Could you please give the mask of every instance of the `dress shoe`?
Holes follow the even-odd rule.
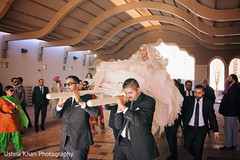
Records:
[[[42,129],[44,132],[45,128],[46,127],[41,127],[41,131]]]
[[[224,146],[225,147],[220,147],[221,150],[232,150],[232,147],[228,147]]]
[[[39,128],[35,128],[35,131],[38,132],[39,132]]]
[[[236,151],[236,146],[232,146],[232,150],[235,151]]]

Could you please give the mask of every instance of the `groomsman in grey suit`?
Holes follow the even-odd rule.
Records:
[[[71,159],[78,160],[86,160],[89,151],[89,147],[93,144],[93,140],[90,127],[89,120],[90,115],[97,117],[100,115],[100,110],[98,106],[94,107],[88,107],[86,103],[93,96],[89,95],[80,96],[78,88],[79,88],[79,78],[75,76],[67,76],[65,85],[67,92],[73,92],[75,97],[68,98],[70,97],[60,98],[58,103],[56,107],[52,112],[53,117],[57,119],[62,118],[62,132],[60,149],[61,153],[65,153],[68,157],[61,157],[62,159],[67,160]]]
[[[26,103],[25,90],[22,84],[23,80],[22,77],[18,77],[18,78],[15,77],[11,79],[14,89],[14,96],[18,97],[18,98],[20,102],[20,104],[27,117],[29,121],[28,127],[30,127],[28,128],[32,127],[32,124],[30,118],[26,109],[27,105]]]

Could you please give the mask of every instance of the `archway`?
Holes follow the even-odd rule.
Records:
[[[212,60],[210,64],[210,83],[209,85],[215,90],[216,100],[218,101],[219,98],[223,96],[222,95],[221,92],[218,91],[223,91],[224,89],[224,84],[225,80],[224,78],[225,72],[224,65],[223,61],[219,58],[216,58]]]
[[[229,68],[229,75],[231,74],[235,74],[239,77],[237,78],[240,79],[240,58],[233,58],[230,63]]]
[[[180,78],[182,83],[185,83],[186,80],[191,80],[193,83],[193,87],[194,85],[195,67],[195,61],[194,57],[189,55],[187,51],[183,50],[179,50],[181,49],[176,45],[168,45],[162,42],[161,43],[161,44],[155,48],[160,52],[160,53],[163,57],[168,59],[168,64],[166,68],[171,77],[171,78],[176,79]]]

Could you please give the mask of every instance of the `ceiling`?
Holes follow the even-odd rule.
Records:
[[[147,0],[117,0],[126,3],[118,6],[109,0],[0,0],[0,31],[12,34],[3,36],[3,50],[7,50],[8,41],[37,38],[36,39],[45,40],[39,44],[41,48],[55,46],[70,46],[67,51],[75,51],[86,50],[97,51],[103,54],[113,53],[120,49],[125,43],[140,34],[155,30],[168,30],[182,33],[190,37],[203,46],[212,49],[240,49],[240,0]],[[138,12],[141,16],[134,18],[127,11],[133,11]],[[149,26],[144,26],[142,22],[147,22]]]

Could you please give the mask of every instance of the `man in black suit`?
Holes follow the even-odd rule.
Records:
[[[194,95],[194,91],[192,89],[192,81],[188,80],[185,82],[185,86],[186,90],[183,92],[183,96],[184,98],[187,97],[191,96],[192,98]]]
[[[181,123],[182,116],[179,113],[179,115],[175,120],[173,124],[174,125],[168,126],[164,126],[164,130],[165,130],[166,137],[169,147],[169,148],[171,155],[166,158],[166,160],[177,160],[178,158],[177,140],[177,133],[179,126],[180,125],[183,132],[184,132]],[[179,81],[178,80],[174,80],[174,83],[177,88],[179,84]],[[180,92],[180,88],[177,89],[179,89],[179,93]],[[180,93],[183,94],[185,92]]]
[[[219,112],[221,114],[224,116],[224,129],[225,143],[224,147],[220,147],[220,149],[225,150],[236,150],[237,141],[238,133],[238,116],[240,116],[240,89],[237,83],[238,83],[238,79],[236,75],[235,74],[231,74],[228,78],[230,85],[228,89],[224,95],[220,105]]]
[[[179,78],[176,80],[180,83],[178,83],[178,87],[180,91],[181,95],[184,91],[184,86],[181,82],[181,79]]]
[[[94,107],[87,107],[86,102],[93,96],[89,95],[85,95],[80,97],[79,90],[78,91],[79,85],[79,78],[75,76],[67,76],[65,85],[67,92],[73,92],[75,97],[69,98],[70,97],[60,98],[57,106],[52,112],[53,118],[60,119],[62,116],[62,132],[60,149],[61,153],[65,153],[67,156],[61,158],[67,160],[71,159],[78,160],[86,160],[89,150],[89,146],[93,145],[93,141],[89,122],[89,118],[90,114],[95,117],[98,117],[100,114],[100,110],[98,106]]]
[[[48,87],[44,86],[44,80],[42,79],[40,79],[38,80],[39,86],[34,87],[34,89],[32,95],[32,103],[34,104],[34,108],[35,126],[35,131],[38,132],[39,130],[38,122],[39,116],[40,110],[41,112],[41,130],[45,130],[45,125],[44,127],[47,111],[47,107],[49,103],[49,101],[46,97],[46,94],[50,93]]]
[[[108,110],[112,110],[110,112],[109,123],[109,127],[112,128],[113,132],[113,134],[116,141],[117,139],[117,135],[118,137],[119,130],[115,128],[114,124],[115,114],[117,111],[117,107],[118,109],[117,104],[113,105],[111,105],[107,104],[106,106],[105,104],[105,108]]]
[[[183,116],[184,128],[185,132],[184,137],[184,145],[191,155],[194,156],[195,160],[201,160],[202,158],[203,148],[205,139],[207,132],[210,137],[210,135],[208,121],[212,124],[215,139],[219,139],[219,133],[218,126],[215,113],[214,112],[213,108],[212,103],[209,99],[205,98],[203,98],[204,93],[202,85],[198,85],[195,87],[194,94],[195,97],[189,97],[184,100],[184,103],[182,108]]]
[[[204,97],[205,97],[211,100],[213,104],[214,105],[216,97],[214,91],[215,90],[211,87],[209,85],[208,79],[204,79],[203,78],[202,83],[204,87]]]
[[[155,101],[152,97],[148,96],[141,92],[139,86],[138,82],[134,79],[130,78],[125,81],[123,85],[123,89],[129,101],[125,104],[122,96],[118,96],[118,110],[115,116],[114,122],[115,128],[120,130],[118,136],[114,149],[114,160],[150,160],[155,158],[159,156],[158,147],[157,149],[156,143],[153,136],[151,132],[153,117],[155,109]]]

